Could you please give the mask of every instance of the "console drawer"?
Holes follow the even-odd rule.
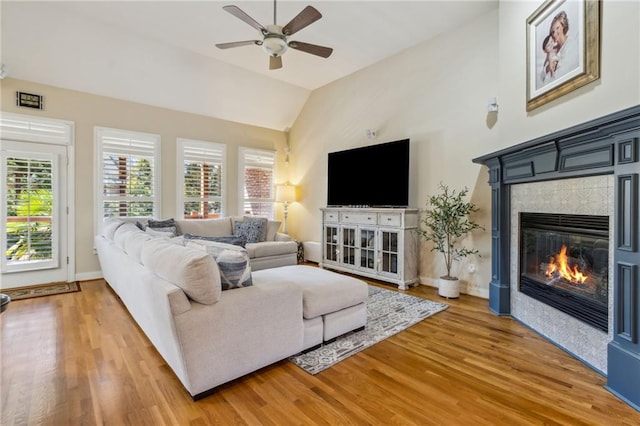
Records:
[[[402,218],[400,213],[379,213],[379,219],[378,224],[384,226],[392,226],[397,227],[401,226],[402,222]]]
[[[325,212],[324,215],[324,221],[327,222],[338,222],[339,217],[339,213],[337,212]]]
[[[375,213],[346,212],[342,212],[340,221],[343,223],[352,224],[356,224],[375,225],[377,222],[377,218]]]

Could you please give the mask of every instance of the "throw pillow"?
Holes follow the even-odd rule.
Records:
[[[176,236],[175,229],[175,227],[163,228],[155,228],[147,227],[145,231],[145,233],[155,237],[171,238]]]
[[[200,240],[218,242],[230,244],[239,246],[244,248],[246,243],[246,239],[242,236],[236,236],[232,235],[228,236],[222,236],[212,237],[195,235],[187,233],[188,234],[184,234],[184,240]]]
[[[171,219],[161,220],[149,219],[148,222],[148,227],[155,228],[162,228],[167,227],[176,226],[176,223],[174,218],[169,218]]]
[[[257,222],[261,224],[260,226],[261,226],[260,234],[258,242],[262,242],[267,240],[268,230],[268,218],[264,217],[246,216],[244,216],[242,221]]]
[[[223,250],[215,259],[220,271],[222,290],[226,290],[251,286],[252,280],[249,256],[245,250]]]
[[[251,286],[252,282],[250,262],[249,256],[246,250],[238,246],[222,243],[203,240],[192,240],[187,242],[186,246],[199,249],[205,251],[210,254],[215,261],[220,272],[221,283],[222,291],[227,290]]]
[[[244,221],[240,222],[236,222],[234,228],[234,236],[244,237],[247,243],[256,243],[260,241],[260,237],[264,228],[266,227],[264,222],[254,221]]]

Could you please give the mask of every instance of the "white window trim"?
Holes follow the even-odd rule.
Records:
[[[185,145],[194,146],[202,146],[203,148],[218,149],[222,151],[221,197],[220,198],[221,208],[220,217],[226,216],[227,208],[226,198],[227,190],[226,182],[227,164],[227,148],[226,144],[191,139],[183,138],[177,138],[177,153],[176,158],[178,159],[176,169],[177,169],[176,182],[178,182],[176,212],[176,217],[183,218],[184,194],[184,149]]]
[[[94,129],[94,146],[95,150],[94,159],[95,163],[94,170],[94,207],[95,211],[94,218],[94,235],[101,233],[103,222],[102,202],[103,166],[102,151],[103,153],[102,139],[103,135],[116,136],[120,135],[126,138],[133,138],[150,139],[154,141],[154,203],[153,217],[162,218],[162,203],[161,182],[162,176],[161,139],[161,135],[134,131],[96,126]]]
[[[248,152],[257,152],[272,155],[274,159],[273,168],[273,181],[270,190],[271,197],[268,199],[261,199],[261,201],[275,203],[275,179],[277,170],[276,169],[276,151],[263,149],[244,147],[239,147],[238,152],[238,206],[237,204],[238,214],[243,215],[245,201],[251,199],[245,199],[244,193],[245,181],[244,177],[245,159],[245,154]],[[275,216],[275,209],[271,211]]]

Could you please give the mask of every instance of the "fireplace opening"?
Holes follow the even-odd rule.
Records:
[[[608,332],[609,241],[609,216],[551,214],[543,213],[520,213],[520,275],[519,290],[523,293],[555,308],[605,332]]]

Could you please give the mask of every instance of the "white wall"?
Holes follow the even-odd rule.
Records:
[[[290,232],[301,240],[321,241],[321,217],[319,209],[326,205],[326,182],[327,154],[332,151],[407,138],[412,140],[411,207],[425,207],[427,196],[435,192],[440,181],[454,188],[469,187],[472,191],[472,201],[477,202],[490,196],[486,173],[482,167],[472,163],[471,159],[492,150],[498,145],[497,127],[486,108],[487,100],[498,93],[498,11],[493,11],[480,18],[432,41],[413,47],[395,56],[313,92],[291,130],[291,181],[301,187],[301,201],[290,208]],[[420,273],[424,282],[444,274],[440,264],[425,246],[422,254]],[[483,295],[489,281],[488,261],[476,274],[458,273],[469,285],[472,292]],[[481,248],[483,257],[489,255],[489,238],[485,235],[473,244]],[[365,129],[375,129],[379,134],[374,141],[366,139]],[[476,219],[489,223],[489,211],[485,208]],[[471,258],[470,262],[478,263],[478,259]]]

